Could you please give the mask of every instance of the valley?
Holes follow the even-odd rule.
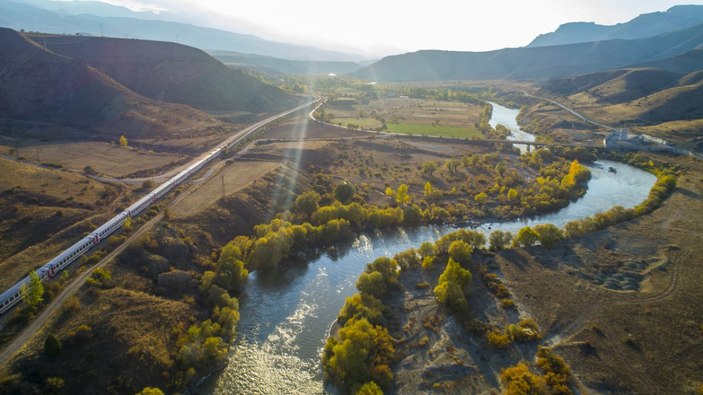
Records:
[[[185,2],[152,9],[116,3],[39,0],[9,0],[0,5],[0,214],[0,394],[328,394],[703,394],[703,327],[700,289],[703,185],[702,5],[678,5],[610,25],[570,21],[547,33],[547,22],[509,0],[505,15],[541,23],[542,34],[532,35],[514,18],[502,28],[527,45],[478,46],[502,36],[477,31],[480,21],[463,25],[432,20],[441,4],[423,10],[421,20],[448,43],[427,48],[409,23],[392,22],[363,49],[329,44],[350,25],[341,17],[330,31],[322,10],[277,8],[286,18],[269,18],[290,32],[244,34],[252,20],[236,19],[268,1],[236,9]],[[379,30],[372,12],[346,35],[353,39]],[[423,46],[393,53],[394,29]],[[305,43],[303,34],[311,25],[320,30],[319,48]],[[446,28],[466,37],[467,47],[451,46]],[[407,22],[419,10],[407,4]]]

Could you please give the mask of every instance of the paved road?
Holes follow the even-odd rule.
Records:
[[[140,227],[119,246],[95,265],[88,268],[66,286],[41,312],[37,317],[14,338],[0,353],[0,365],[3,365],[37,334],[47,322],[61,307],[68,297],[76,293],[94,271],[108,263],[128,247],[131,243],[139,238],[152,228],[165,216],[160,213]],[[246,128],[222,142],[230,146],[237,143],[262,126],[279,119],[314,103],[307,103],[292,109],[269,117]],[[188,195],[189,190],[183,192],[170,203],[169,208]],[[211,175],[213,171],[209,170],[198,180],[197,184]],[[174,170],[166,173],[177,174]],[[198,186],[194,185],[191,189]]]

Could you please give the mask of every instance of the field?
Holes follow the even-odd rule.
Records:
[[[483,139],[486,137],[474,127],[439,126],[441,125],[411,124],[404,123],[398,124],[391,123],[387,125],[387,130],[392,133],[401,133],[433,136],[463,138],[476,139]]]
[[[221,171],[217,172],[191,193],[181,200],[172,208],[172,212],[175,217],[185,217],[196,214],[212,205],[225,194],[226,195],[231,194],[245,187],[253,181],[259,178],[268,172],[274,170],[280,165],[279,162],[265,161],[244,161],[236,160],[230,164],[225,164]]]
[[[366,101],[361,99],[340,98],[327,103],[324,108],[327,121],[344,126],[369,130],[383,130],[395,133],[424,134],[435,136],[480,138],[481,134],[476,127],[479,121],[483,106],[478,105],[444,101],[403,98],[390,98]]]
[[[52,142],[36,144],[27,143],[15,148],[15,155],[40,164],[45,163],[61,166],[68,169],[82,172],[86,166],[90,166],[93,170],[99,174],[111,177],[124,177],[136,172],[152,169],[158,169],[188,159],[187,155],[163,152],[156,152],[126,147],[121,147],[117,144],[98,142]]]
[[[0,212],[3,218],[0,228],[0,236],[3,240],[0,250],[0,288],[4,289],[20,278],[30,270],[38,266],[62,248],[77,240],[89,228],[85,222],[97,213],[104,213],[115,208],[120,202],[121,189],[95,181],[77,174],[25,164],[0,158]]]

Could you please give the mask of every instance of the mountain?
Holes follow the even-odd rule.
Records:
[[[689,73],[701,69],[703,66],[703,49],[697,49],[669,58],[647,62],[640,64],[639,67],[650,67],[680,73]]]
[[[150,124],[150,133],[156,136],[171,134],[174,130],[174,125],[178,125],[178,130],[195,127],[213,126],[217,122],[206,114],[184,105],[156,102],[135,93],[83,61],[60,55],[45,49],[34,41],[12,30],[0,28],[0,116],[4,121],[41,122],[86,131],[96,136],[121,134],[136,135],[144,129],[145,122]]]
[[[587,73],[623,67],[628,65],[654,61],[680,55],[703,46],[703,24],[695,27],[649,38],[633,40],[614,40],[545,47],[511,48],[485,52],[462,52],[429,50],[387,57],[369,66],[352,73],[355,78],[379,81],[477,80],[505,79],[514,80],[545,80],[556,77]]]
[[[214,58],[229,66],[248,66],[265,72],[272,73],[307,75],[327,74],[331,73],[338,74],[345,74],[353,72],[361,68],[360,64],[352,62],[316,61],[309,61],[291,60],[265,56],[244,54],[240,53],[224,51],[208,51]]]
[[[35,7],[29,4],[3,0],[0,4],[0,26],[21,30],[62,34],[74,34],[128,38],[162,41],[176,41],[183,44],[206,50],[221,50],[299,60],[348,61],[362,60],[361,56],[326,50],[308,46],[287,44],[266,40],[253,35],[241,34],[176,22],[129,17],[108,17],[89,14],[73,15]]]
[[[608,26],[585,22],[579,22],[563,24],[556,31],[540,35],[531,42],[527,47],[536,47],[560,45],[617,39],[635,39],[648,37],[692,27],[703,23],[703,5],[681,5],[672,7],[665,12],[658,12],[643,14],[627,22]]]
[[[129,89],[141,95],[155,100],[185,104],[204,111],[215,112],[247,111],[256,113],[277,111],[293,105],[296,99],[275,87],[264,83],[239,70],[232,70],[201,50],[180,44],[166,42],[95,37],[83,37],[35,34],[27,35],[54,53],[80,60],[97,69]]]

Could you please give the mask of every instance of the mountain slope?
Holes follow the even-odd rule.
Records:
[[[115,17],[105,17],[86,14],[79,15],[61,14],[22,3],[4,0],[0,4],[0,26],[7,27],[17,30],[35,31],[47,33],[66,34],[80,33],[97,36],[102,35],[113,37],[132,38],[161,41],[174,41],[202,49],[222,50],[271,56],[288,59],[306,60],[353,61],[362,59],[358,56],[306,46],[287,44],[265,40],[255,36],[202,27],[183,23],[137,18]]]
[[[187,106],[168,103],[157,103],[135,93],[84,62],[54,53],[12,30],[0,28],[0,117],[6,120],[20,120],[24,122],[45,122],[79,129],[97,135],[138,135],[148,124],[152,135],[172,135],[185,128],[214,126],[217,122],[205,114]]]
[[[210,51],[209,53],[218,60],[227,65],[234,66],[250,66],[263,71],[269,72],[271,71],[286,74],[309,75],[334,73],[337,74],[344,74],[354,72],[363,66],[353,62],[311,61],[291,60],[265,56],[244,54],[240,53],[225,51]]]
[[[44,35],[30,35],[35,41],[40,42],[53,52],[75,59],[79,59],[100,70],[131,90],[152,99],[185,104],[206,111],[228,111],[271,112],[291,106],[295,102],[294,98],[275,87],[266,84],[238,70],[232,70],[202,51],[188,46],[172,43],[141,40],[130,40],[109,38]]]
[[[538,47],[617,39],[635,39],[648,37],[692,27],[703,23],[703,6],[696,5],[673,6],[665,12],[658,12],[643,14],[627,22],[609,26],[583,22],[568,23],[562,25],[554,32],[543,34],[534,39],[527,47]]]
[[[688,29],[649,38],[634,40],[616,40],[546,47],[522,48],[513,48],[484,52],[420,51],[412,53],[387,57],[354,73],[354,77],[382,81],[472,80],[506,79],[515,80],[545,80],[551,78],[600,71],[675,56],[697,48],[703,44],[703,25]]]

